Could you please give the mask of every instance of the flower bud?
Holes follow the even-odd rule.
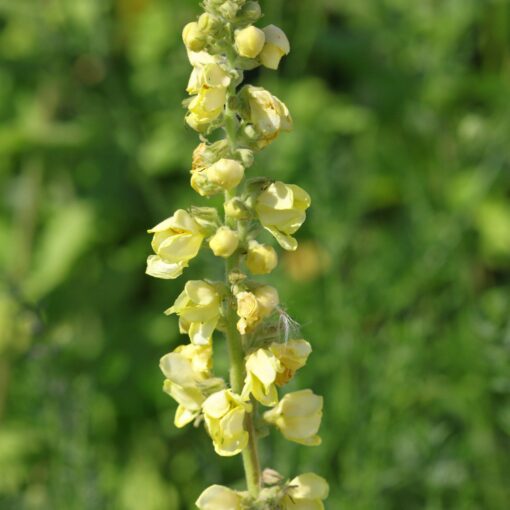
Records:
[[[230,159],[220,159],[220,160],[208,168],[207,168],[205,172],[209,181],[210,182],[226,190],[229,190],[236,187],[241,181],[244,175],[244,168],[238,161]]]
[[[244,149],[238,149],[237,153],[241,160],[245,168],[248,168],[252,166],[254,161],[254,154],[252,150],[243,148]]]
[[[266,67],[274,70],[278,69],[279,64],[282,57],[290,52],[290,44],[287,37],[283,31],[274,25],[269,25],[263,29],[265,36],[265,44],[259,56],[261,63]]]
[[[260,5],[257,1],[248,1],[243,7],[239,14],[239,17],[246,21],[253,22],[257,21],[261,17],[262,13]]]
[[[217,31],[221,24],[220,20],[214,16],[209,13],[205,12],[199,17],[198,22],[198,27],[202,34],[213,34]]]
[[[262,318],[268,317],[279,304],[279,296],[277,290],[273,287],[266,285],[264,285],[254,290],[254,294],[258,302],[259,308],[259,313]]]
[[[237,249],[239,244],[239,238],[238,233],[227,227],[220,227],[209,241],[209,245],[211,249],[216,256],[227,258],[231,256]]]
[[[257,57],[264,47],[265,39],[265,35],[263,31],[253,26],[250,26],[236,32],[235,39],[237,52],[241,57],[253,58]]]
[[[239,197],[235,197],[228,201],[224,205],[224,210],[226,215],[231,218],[238,220],[244,220],[249,218],[250,214],[246,206],[242,200]]]
[[[239,9],[238,1],[233,0],[228,0],[219,5],[218,12],[228,20],[232,22],[235,18]]]
[[[205,39],[205,35],[201,31],[197,22],[189,22],[184,28],[182,34],[183,41],[186,47],[192,51],[197,52],[201,51],[204,47],[206,42]]]
[[[251,273],[255,275],[259,275],[268,274],[276,267],[278,260],[277,254],[273,247],[269,245],[261,244],[254,240],[249,242],[248,253],[246,259],[246,265]]]

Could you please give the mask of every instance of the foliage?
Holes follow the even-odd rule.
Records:
[[[250,78],[284,97],[294,117],[295,130],[262,153],[255,166],[285,182],[297,181],[311,193],[315,206],[300,234],[301,248],[276,271],[276,285],[292,316],[302,318],[303,337],[313,337],[315,353],[299,382],[325,396],[324,447],[305,451],[272,434],[269,449],[280,452],[275,468],[284,472],[320,469],[331,485],[329,509],[506,509],[509,500],[510,364],[508,325],[510,267],[509,138],[509,6],[506,1],[300,0],[266,0],[262,5],[268,19],[285,29],[294,47],[278,76],[256,71]],[[173,302],[182,286],[143,276],[148,238],[142,231],[192,200],[188,170],[195,137],[184,125],[179,100],[187,82],[188,67],[179,36],[183,25],[199,11],[196,3],[182,0],[51,0],[43,4],[30,0],[0,1],[0,262],[0,509],[44,510],[135,509],[156,510],[189,508],[206,483],[241,481],[236,459],[212,464],[213,452],[206,434],[172,427],[173,411],[161,389],[156,360],[180,343],[175,318],[153,316],[164,301]],[[187,270],[188,278],[220,270],[206,253]]]

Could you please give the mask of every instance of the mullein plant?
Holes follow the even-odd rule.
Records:
[[[261,177],[245,178],[246,170],[252,166],[255,154],[273,142],[281,132],[292,129],[291,116],[285,104],[262,87],[242,84],[244,71],[262,66],[276,71],[281,59],[291,51],[285,32],[272,24],[260,29],[254,25],[262,16],[259,2],[242,0],[203,0],[204,14],[184,27],[183,40],[193,69],[186,89],[191,97],[186,101],[186,123],[199,133],[200,141],[192,156],[191,186],[202,197],[224,195],[223,211],[210,207],[193,206],[186,210],[180,209],[150,230],[154,253],[147,258],[147,274],[162,279],[176,279],[205,245],[225,262],[225,281],[189,280],[173,305],[165,313],[178,315],[180,332],[189,336],[190,342],[163,356],[160,367],[165,377],[164,390],[178,402],[174,426],[204,425],[219,456],[242,455],[247,491],[237,491],[217,484],[206,488],[195,503],[200,510],[321,510],[329,489],[326,481],[314,473],[305,473],[288,479],[272,469],[261,471],[257,443],[269,425],[277,428],[286,439],[307,446],[318,446],[322,439],[317,435],[322,415],[323,399],[308,389],[279,396],[278,388],[285,386],[305,364],[311,352],[310,344],[293,333],[297,328],[280,305],[277,289],[251,277],[270,274],[279,261],[276,249],[256,239],[265,229],[284,250],[295,251],[298,243],[293,236],[303,223],[310,203],[310,196],[299,186]],[[223,333],[227,343],[230,363],[229,383],[212,373],[212,360],[215,332]]]

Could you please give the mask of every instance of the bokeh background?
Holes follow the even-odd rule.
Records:
[[[299,235],[300,250],[285,257],[272,279],[284,303],[314,347],[314,354],[294,384],[326,395],[322,448],[306,448],[286,442],[275,432],[263,445],[263,462],[289,475],[314,469],[331,482],[330,510],[506,510],[510,504],[510,98],[510,4],[504,0],[263,0],[267,20],[286,29],[294,49],[279,72],[251,72],[250,80],[269,89],[289,104],[296,126],[264,152],[251,172],[304,186],[315,203]],[[165,282],[144,276],[150,238],[144,231],[180,207],[207,203],[188,188],[188,170],[197,135],[184,126],[181,102],[190,69],[180,38],[181,27],[200,11],[197,0],[0,0],[0,509],[5,510],[190,510],[197,495],[210,483],[240,484],[240,459],[217,459],[203,430],[173,428],[174,401],[162,393],[158,359],[186,339],[178,335],[175,318],[163,315],[186,281]],[[218,261],[204,254],[192,263],[184,278],[222,275]]]

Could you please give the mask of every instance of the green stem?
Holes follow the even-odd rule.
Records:
[[[226,317],[227,329],[226,335],[230,361],[230,381],[232,390],[239,395],[242,391],[245,377],[244,352],[242,342],[242,338],[237,329],[237,315],[233,303],[234,295],[227,305]],[[242,452],[243,462],[248,491],[253,497],[257,497],[260,491],[260,465],[257,446],[257,438],[253,420],[253,416],[255,409],[255,405],[252,401],[253,407],[253,412],[245,414],[245,427],[249,437],[248,445]],[[231,270],[237,266],[238,260],[238,256],[235,254],[227,260],[226,265],[227,272],[226,276],[228,285],[228,276]]]
[[[235,301],[235,297],[230,290],[226,313],[227,330],[226,335],[230,361],[230,382],[232,390],[237,394],[241,394],[246,374],[244,360],[245,355],[243,345],[242,337],[237,329],[237,317]],[[248,445],[242,452],[243,463],[248,492],[255,498],[259,495],[261,483],[261,472],[257,444],[257,437],[253,418],[256,407],[253,401],[253,412],[245,414],[245,428],[249,436]],[[229,145],[232,151],[236,148],[237,123],[234,112],[227,107],[225,114],[225,129]],[[230,275],[239,265],[239,250],[226,260],[226,271],[225,278],[227,287],[231,289]],[[231,218],[225,217],[225,223],[232,228],[236,228],[241,237],[244,232],[239,227],[239,222]],[[236,191],[225,192],[225,201],[236,196]],[[235,94],[233,87],[229,92],[229,96]],[[244,239],[240,239],[240,245],[244,244]]]

